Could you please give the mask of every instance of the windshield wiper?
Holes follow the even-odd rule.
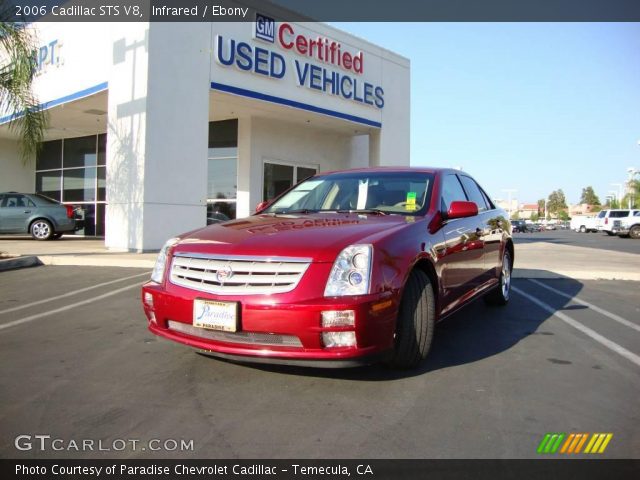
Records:
[[[368,208],[364,209],[342,209],[334,210],[338,213],[362,213],[366,214],[366,213],[382,215],[389,215],[389,212],[384,211],[376,208]]]
[[[274,213],[279,215],[288,214],[303,214],[316,213],[319,211],[312,209],[303,208],[299,209],[295,209],[291,210],[283,209],[275,211]]]

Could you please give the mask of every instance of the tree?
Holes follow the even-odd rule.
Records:
[[[621,202],[621,208],[627,208],[630,204],[632,208],[640,208],[640,180],[634,180],[636,179],[627,181],[627,186],[628,192],[623,198]]]
[[[592,186],[588,186],[584,188],[583,187],[582,191],[580,203],[582,204],[595,205],[601,205],[600,201],[598,197],[595,193]]]
[[[11,13],[9,5],[0,0],[0,56],[2,59],[0,69],[0,111],[13,115],[9,123],[9,128],[19,134],[20,150],[22,160],[25,164],[31,160],[37,152],[43,139],[47,121],[47,114],[41,107],[32,92],[32,84],[35,73],[35,46],[33,37],[25,28],[24,23],[1,21],[10,18]]]
[[[547,203],[547,209],[549,213],[553,214],[558,215],[559,211],[567,209],[566,199],[564,193],[561,188],[554,191],[549,195]]]
[[[513,212],[511,216],[511,220],[519,220],[520,218],[519,212],[517,210]]]
[[[537,201],[538,209],[538,215],[539,217],[543,217],[545,214],[545,200],[543,199],[541,199]]]
[[[539,220],[540,216],[538,213],[532,213],[530,219],[533,222],[537,222]]]

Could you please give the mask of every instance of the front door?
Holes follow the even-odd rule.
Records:
[[[483,229],[479,222],[481,222],[480,215],[472,217],[453,219],[446,222],[442,228],[445,239],[445,253],[442,279],[444,292],[443,313],[455,307],[467,296],[471,294],[482,282],[484,270],[484,246]],[[441,202],[441,210],[446,213],[452,201],[469,201],[456,174],[448,174],[443,179]]]
[[[32,202],[24,195],[10,193],[12,194],[5,194],[0,205],[0,231],[7,233],[18,233],[27,232],[27,221],[33,209]]]

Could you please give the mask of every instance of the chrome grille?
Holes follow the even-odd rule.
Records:
[[[210,256],[190,253],[178,253],[173,257],[170,276],[171,283],[188,288],[210,293],[224,295],[271,294],[289,292],[295,288],[310,264],[310,259],[280,257]]]
[[[298,337],[289,335],[272,334],[255,332],[227,332],[204,329],[180,322],[169,320],[168,325],[169,329],[192,336],[224,342],[230,343],[272,346],[303,347]]]

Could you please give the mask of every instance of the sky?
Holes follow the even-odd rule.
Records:
[[[583,188],[591,184],[601,201],[627,179],[629,167],[640,168],[640,23],[334,23],[334,26],[409,58],[411,65],[411,166],[461,167],[478,181],[494,199],[507,199],[507,190],[517,190],[511,195],[521,203],[534,203],[557,189],[563,189],[568,203],[578,203]]]

